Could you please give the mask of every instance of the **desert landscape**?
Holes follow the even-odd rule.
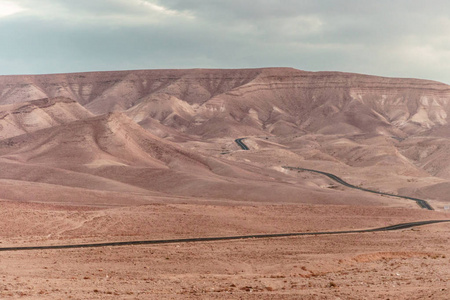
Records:
[[[59,299],[448,299],[450,286],[450,86],[435,81],[384,77],[338,72],[310,72],[289,68],[263,68],[259,69],[176,69],[0,76],[0,194],[2,230],[0,236],[0,298]],[[401,224],[435,220],[446,221],[385,231],[357,232]],[[165,241],[153,244],[101,245],[101,243]],[[258,237],[264,235],[306,233],[298,236]],[[181,240],[234,237],[227,240]]]

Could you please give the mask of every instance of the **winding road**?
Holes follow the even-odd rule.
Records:
[[[239,139],[235,139],[235,141],[238,145],[239,146],[243,149],[241,150],[249,150],[249,149],[242,141],[246,138],[237,138]]]
[[[77,248],[87,248],[119,246],[138,245],[150,245],[165,244],[182,243],[205,242],[235,240],[250,239],[273,238],[283,237],[304,236],[327,235],[362,233],[376,232],[400,230],[403,229],[431,224],[449,222],[450,220],[429,220],[423,221],[395,224],[390,226],[377,228],[356,230],[333,231],[313,232],[288,233],[270,234],[243,235],[237,236],[213,237],[194,238],[176,239],[154,240],[127,241],[123,242],[112,242],[98,243],[80,244],[60,245],[38,246],[6,247],[0,248],[0,252],[11,251],[38,250],[72,249]]]
[[[162,244],[183,243],[206,242],[250,239],[273,238],[283,237],[304,236],[327,235],[347,234],[391,231],[404,229],[431,224],[450,222],[450,220],[429,220],[425,221],[419,221],[397,224],[378,228],[354,230],[334,231],[308,232],[287,233],[269,234],[242,235],[234,236],[210,237],[175,239],[153,240],[141,240],[135,241],[113,242],[78,244],[35,246],[5,247],[0,247],[0,252],[11,251],[40,250],[68,249],[81,248],[108,247],[117,246],[140,245],[153,245]],[[415,201],[423,208],[430,210],[434,210],[425,200],[404,196],[396,195],[374,191],[349,184],[337,176],[333,174],[316,170],[294,167],[284,166],[285,169],[306,171],[318,173],[324,175],[337,182],[345,186],[356,189],[377,194],[402,198]],[[245,138],[241,138],[234,141],[244,150],[250,150],[242,141]]]
[[[380,192],[364,188],[359,187],[348,183],[343,180],[337,176],[333,174],[325,172],[312,169],[301,168],[297,167],[283,166],[283,168],[292,170],[296,170],[312,172],[324,175],[337,182],[347,187],[381,195],[385,195],[394,197],[401,198],[414,201],[422,208],[430,210],[434,210],[429,203],[425,200],[411,197],[392,194],[388,193]]]
[[[410,200],[415,201],[421,208],[429,210],[434,210],[430,204],[425,200],[417,198],[410,197],[381,192],[359,187],[348,183],[339,177],[333,174],[317,170],[304,168],[287,166],[283,166],[284,169],[304,171],[312,172],[324,175],[335,181],[340,184],[350,188],[356,189],[376,194],[390,196]],[[250,150],[242,141],[246,138],[239,138],[234,141],[244,150]]]

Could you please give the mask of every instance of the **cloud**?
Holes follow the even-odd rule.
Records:
[[[285,66],[308,70],[336,70],[388,76],[430,78],[450,83],[450,18],[447,13],[450,9],[450,2],[441,0],[422,1],[418,0],[375,1],[357,0],[256,0],[252,1],[232,0],[54,0],[15,0],[14,4],[25,10],[0,19],[0,38],[8,43],[2,45],[0,52],[0,67],[1,73],[37,73],[144,68],[178,68],[201,67],[225,68]]]
[[[39,1],[33,0],[17,0],[20,5],[27,8],[28,18],[36,18],[42,20],[60,20],[67,24],[74,24],[87,23],[91,24],[112,23],[117,23],[116,26],[125,26],[143,24],[152,24],[174,16],[190,18],[190,15],[167,8],[161,5],[143,0],[79,0],[75,1],[67,0],[43,0]]]
[[[10,16],[21,12],[25,10],[25,9],[18,5],[10,1],[0,1],[0,18]]]

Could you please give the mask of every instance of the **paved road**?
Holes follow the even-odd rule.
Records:
[[[65,249],[103,247],[134,245],[165,244],[177,243],[202,242],[248,239],[270,238],[300,236],[324,235],[348,234],[400,230],[423,225],[447,222],[450,222],[450,220],[429,220],[427,221],[421,221],[404,223],[378,228],[357,230],[335,231],[312,232],[292,233],[269,234],[249,235],[218,237],[189,238],[183,239],[151,240],[147,240],[120,242],[109,242],[101,243],[79,244],[41,246],[6,247],[1,247],[0,252],[9,251],[40,250]],[[294,167],[284,166],[283,168],[294,170],[308,171],[322,174],[345,186],[373,193],[392,196],[416,201],[422,207],[430,210],[434,210],[425,200],[409,197],[396,195],[374,191],[358,187],[350,184],[333,174],[316,170]],[[245,138],[241,138],[234,141],[244,150],[250,150],[242,141]]]
[[[283,168],[293,170],[307,171],[322,174],[339,183],[350,188],[356,189],[376,194],[385,195],[394,197],[401,198],[414,201],[422,208],[430,210],[434,210],[428,202],[422,199],[415,198],[411,197],[392,194],[381,192],[370,190],[368,189],[355,186],[346,182],[337,176],[333,174],[316,170],[312,169],[301,168],[297,167],[283,166]]]
[[[128,241],[124,242],[111,242],[101,243],[79,244],[44,246],[5,247],[0,248],[0,252],[9,251],[40,250],[67,249],[80,248],[108,247],[115,246],[140,245],[168,244],[177,243],[207,242],[216,241],[233,240],[252,239],[286,237],[300,236],[323,235],[349,234],[356,233],[363,233],[387,231],[400,230],[423,225],[447,222],[450,222],[450,220],[426,220],[428,221],[423,221],[404,223],[379,228],[356,230],[312,232],[290,233],[271,234],[249,235],[236,236],[216,237],[191,238],[181,239],[153,240]]]
[[[236,139],[235,141],[238,145],[239,146],[244,150],[249,150],[249,148],[241,141],[245,139],[246,138],[238,138],[240,139]]]
[[[405,196],[398,195],[371,190],[352,185],[346,182],[337,176],[333,174],[325,172],[312,169],[301,168],[297,167],[284,166],[282,167],[286,169],[306,171],[322,174],[339,183],[350,188],[356,189],[372,193],[381,195],[385,195],[400,198],[415,201],[420,207],[429,210],[435,210],[431,206],[426,200]],[[244,150],[250,150],[242,141],[246,138],[239,138],[234,141]]]

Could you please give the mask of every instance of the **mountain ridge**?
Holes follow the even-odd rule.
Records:
[[[21,118],[14,119],[16,126],[3,136],[0,151],[8,169],[13,169],[11,162],[24,163],[23,170],[46,165],[77,173],[76,177],[85,174],[123,183],[144,190],[208,195],[218,197],[224,192],[236,199],[244,192],[240,180],[255,188],[254,198],[267,199],[269,194],[260,182],[270,177],[281,190],[287,188],[277,180],[293,181],[273,174],[286,159],[295,164],[312,164],[356,174],[355,181],[363,183],[371,182],[388,167],[392,172],[391,180],[412,188],[415,178],[423,178],[421,186],[440,184],[448,178],[449,171],[438,163],[446,160],[445,141],[433,138],[425,140],[419,150],[414,150],[414,138],[427,135],[446,136],[450,112],[450,90],[447,84],[417,79],[402,79],[341,72],[310,72],[287,68],[262,68],[258,69],[226,69],[148,70],[80,73],[48,75],[0,77],[0,102],[4,112],[12,112]],[[240,153],[233,140],[248,136],[249,153]],[[326,186],[320,181],[308,181],[311,187]],[[387,190],[394,193],[397,188],[388,182]],[[49,113],[52,102],[61,109]],[[79,117],[71,118],[73,111],[80,111]],[[294,199],[294,188],[286,197]],[[439,151],[432,155],[428,154],[436,146]],[[148,138],[159,145],[142,142]],[[179,186],[170,181],[175,179],[183,183]],[[226,191],[224,187],[232,187],[233,192]],[[16,144],[23,140],[23,147]]]

